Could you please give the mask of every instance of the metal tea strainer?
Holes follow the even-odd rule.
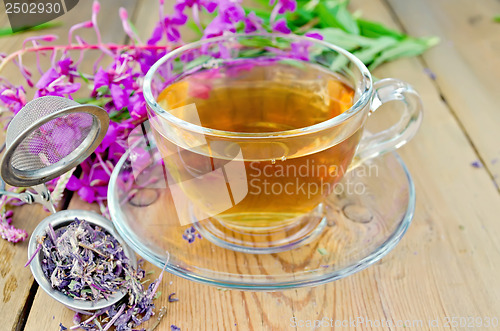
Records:
[[[109,124],[109,117],[105,110],[93,105],[82,105],[70,99],[54,96],[45,96],[33,100],[25,105],[12,120],[8,127],[6,137],[6,150],[0,168],[1,177],[7,184],[18,187],[33,187],[38,194],[27,192],[19,194],[2,190],[1,194],[10,195],[29,203],[35,202],[40,203],[55,212],[49,193],[44,183],[65,173],[79,164],[91,154],[104,138]]]
[[[65,210],[56,213],[48,191],[44,183],[65,173],[85,160],[103,140],[109,125],[109,116],[104,109],[91,105],[82,105],[72,100],[60,97],[48,96],[35,99],[23,107],[9,125],[6,138],[6,150],[0,167],[1,175],[4,181],[12,186],[33,187],[38,194],[27,191],[19,194],[5,191],[0,180],[0,194],[14,196],[29,203],[40,202],[55,213],[46,218],[37,226],[29,240],[29,257],[35,256],[39,238],[45,236],[50,224],[54,230],[67,225],[77,218],[98,226],[105,230],[119,241],[132,265],[136,268],[135,255],[115,232],[112,223],[96,213],[83,210]],[[42,257],[38,256],[31,261],[30,267],[37,282],[54,299],[79,312],[86,312],[107,307],[123,299],[127,292],[122,290],[108,297],[94,301],[84,301],[72,298],[53,288],[48,278],[44,275],[41,264]]]

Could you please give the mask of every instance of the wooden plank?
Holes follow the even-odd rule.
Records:
[[[375,74],[379,77],[397,77],[411,82],[422,95],[426,109],[426,116],[420,132],[414,140],[400,152],[408,165],[415,181],[418,196],[415,220],[408,233],[398,247],[379,263],[346,279],[314,288],[271,293],[220,291],[215,288],[190,282],[167,274],[160,289],[162,293],[157,306],[168,305],[168,314],[157,330],[170,330],[170,324],[176,324],[184,330],[281,330],[292,329],[290,320],[293,316],[298,320],[313,320],[325,317],[340,321],[362,317],[373,321],[390,320],[394,322],[399,320],[422,321],[424,326],[408,329],[430,329],[426,323],[438,318],[438,329],[451,329],[444,327],[445,316],[497,316],[499,310],[500,289],[496,277],[500,271],[500,245],[496,242],[500,232],[498,217],[500,210],[500,198],[487,172],[483,169],[473,169],[468,163],[477,156],[460,127],[429,78],[424,74],[421,62],[417,59],[404,59],[380,68]],[[38,292],[25,330],[54,329],[62,322],[67,326],[71,324],[72,313],[58,304],[50,301],[44,292]],[[367,16],[393,26],[397,25],[382,1],[357,0],[352,3],[353,9],[363,9]],[[180,301],[168,304],[166,294],[176,292]],[[371,327],[364,324],[363,329],[396,329],[392,327]],[[70,207],[80,206],[75,200]],[[356,329],[353,327],[339,327],[339,329]]]
[[[493,16],[500,13],[500,2],[493,0],[431,0],[417,1],[387,0],[398,17],[402,25],[410,34],[418,36],[435,35],[441,38],[441,43],[423,55],[426,64],[436,76],[436,82],[441,93],[478,151],[480,159],[498,185],[500,187],[500,129],[500,85],[497,80],[500,75],[500,24],[493,22]]]
[[[30,294],[30,290],[33,284],[33,277],[29,268],[24,268],[24,265],[27,260],[27,254],[28,241],[20,243],[13,244],[1,239],[0,244],[0,308],[2,313],[0,315],[0,324],[4,330],[15,330],[18,323],[23,317],[23,310]],[[16,208],[13,224],[18,227],[25,229],[30,234],[38,223],[49,214],[43,211],[42,206],[24,206]]]

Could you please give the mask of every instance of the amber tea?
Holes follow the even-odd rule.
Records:
[[[301,138],[300,129],[327,121],[349,109],[353,105],[354,91],[342,78],[311,64],[294,65],[273,63],[272,65],[253,65],[227,67],[203,71],[180,79],[160,93],[157,99],[159,105],[179,118],[210,129],[242,133],[242,139],[227,138],[215,141],[208,135],[197,135],[179,139],[172,139],[168,131],[176,129],[166,124],[153,124],[155,139],[175,184],[203,214],[233,225],[247,228],[279,226],[311,211],[332,191],[336,182],[340,180],[350,164],[361,136],[361,128],[350,134],[340,126],[324,134]],[[277,133],[271,141],[245,139],[244,133]],[[297,139],[280,140],[278,136],[287,132],[297,135]]]

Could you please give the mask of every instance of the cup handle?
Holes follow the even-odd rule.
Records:
[[[388,129],[363,137],[359,145],[353,160],[350,165],[349,170],[353,169],[370,159],[377,157],[388,152],[393,151],[407,143],[416,133],[422,121],[423,113],[422,100],[415,90],[407,83],[397,79],[389,78],[377,81],[374,85],[374,94],[369,115],[371,115],[383,104],[390,101],[397,100],[402,101],[405,105],[399,121]]]

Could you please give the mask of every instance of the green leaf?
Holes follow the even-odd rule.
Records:
[[[358,18],[357,21],[360,30],[360,34],[366,37],[375,38],[386,36],[394,38],[398,40],[401,40],[407,37],[406,35],[395,30],[389,28],[379,23],[365,20]]]
[[[329,27],[339,28],[352,34],[359,35],[359,28],[356,21],[349,12],[347,8],[347,2],[334,2],[334,4],[330,6],[325,5],[325,3],[320,3],[315,7],[315,11],[320,19],[322,28]]]
[[[350,34],[338,28],[326,28],[322,29],[313,30],[310,32],[317,32],[324,36],[324,40],[331,43],[350,51],[357,49],[361,47],[369,47],[374,45],[377,43],[376,39],[368,38],[362,36]]]
[[[268,0],[254,0],[252,1],[260,5],[265,7],[265,8],[272,8],[269,5],[270,1]],[[271,9],[269,11],[270,13]]]
[[[493,18],[494,23],[495,22],[500,23],[500,15],[496,16]]]
[[[263,36],[262,37],[256,36],[254,38],[248,39],[241,39],[240,42],[243,46],[253,47],[257,48],[270,47],[275,47],[276,45],[273,40],[270,39]]]
[[[110,120],[114,121],[115,122],[120,123],[123,121],[131,118],[130,114],[127,107],[124,107],[124,108],[111,114],[110,115]]]
[[[377,43],[369,47],[353,52],[354,55],[361,60],[364,64],[368,64],[373,62],[376,56],[383,51],[393,46],[399,42],[395,39],[390,37],[381,37],[376,39]]]
[[[185,64],[183,68],[184,71],[188,71],[202,65],[206,63],[212,59],[213,58],[207,55],[201,55],[195,59]]]
[[[347,32],[358,35],[360,33],[358,25],[356,21],[351,14],[347,8],[348,3],[349,2],[345,1],[334,8],[334,14],[336,15],[337,19]]]
[[[95,90],[101,95],[109,94],[110,92],[109,87],[107,86],[102,86]]]
[[[193,20],[188,20],[186,24],[186,28],[187,27],[193,31],[197,35],[193,38],[193,42],[194,41],[200,40],[203,35],[203,33],[198,26]]]
[[[336,56],[336,57],[332,62],[329,69],[335,72],[339,72],[343,70],[347,65],[349,63],[349,59],[343,55],[341,54],[340,54]]]
[[[325,28],[327,27],[342,28],[342,27],[334,15],[328,9],[323,3],[320,3],[316,6],[315,11],[316,13],[320,19],[321,23],[321,27]]]
[[[242,58],[256,58],[261,56],[265,54],[265,51],[260,49],[241,49],[239,55]]]
[[[294,30],[301,27],[306,25],[312,21],[316,17],[312,12],[302,9],[298,8],[295,12],[289,13],[286,14],[285,17],[287,21],[289,28],[293,29]],[[311,29],[314,26],[310,26]]]
[[[111,97],[104,97],[96,98],[92,97],[88,97],[86,98],[79,98],[75,99],[75,101],[81,104],[90,104],[102,107],[113,100],[112,99]]]
[[[90,83],[89,79],[88,79],[84,76],[82,72],[78,71],[79,76],[82,78],[82,81],[83,79],[85,83],[88,84]]]
[[[137,37],[139,37],[139,33],[136,27],[133,22],[129,19],[127,19],[128,23],[131,28],[131,29]]]
[[[256,16],[262,19],[264,24],[269,24],[270,14],[270,12],[265,10],[260,9],[251,7],[243,7],[244,10],[246,15],[250,14],[249,13],[253,12],[257,15]]]
[[[373,69],[384,62],[392,61],[399,58],[404,57],[416,56],[421,54],[429,48],[433,46],[439,42],[439,38],[435,37],[425,38],[418,39],[410,38],[406,39],[391,47],[382,52],[369,67],[370,70]]]
[[[23,28],[22,29],[22,30],[17,32],[13,32],[11,28],[0,28],[0,37],[8,36],[26,32],[31,31],[38,31],[55,27],[61,26],[63,24],[59,22],[46,22],[48,23],[43,23],[39,25],[35,26],[27,26]]]

